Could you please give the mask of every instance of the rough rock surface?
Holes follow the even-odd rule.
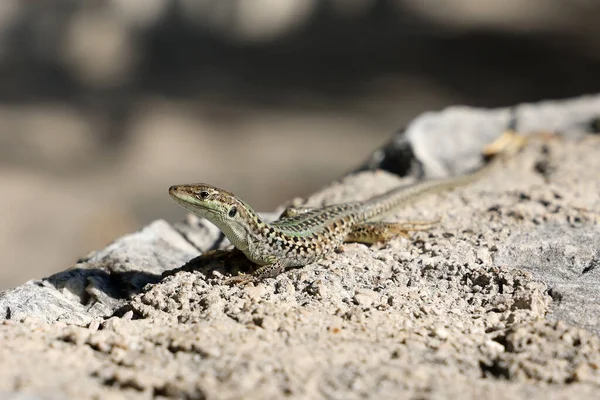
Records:
[[[317,398],[483,397],[494,398],[592,398],[600,388],[600,289],[600,178],[600,137],[588,133],[600,116],[600,97],[589,97],[570,102],[522,106],[515,109],[527,131],[560,130],[562,139],[534,139],[522,154],[495,169],[485,179],[462,188],[426,197],[398,211],[397,219],[442,220],[430,231],[412,233],[410,239],[400,238],[382,246],[344,245],[338,254],[255,285],[227,286],[218,284],[224,271],[217,264],[198,270],[181,265],[201,252],[228,245],[216,228],[193,217],[173,227],[161,220],[81,260],[73,269],[0,293],[0,377],[0,394],[5,398],[104,398]],[[509,126],[493,125],[507,110],[482,111],[462,108],[425,116],[434,135],[426,140],[409,126],[396,143],[411,143],[426,176],[464,170],[473,165],[475,145],[460,147],[459,142],[483,143],[491,136],[479,136],[487,116],[497,132]],[[366,198],[412,180],[380,171],[365,171],[342,179],[307,200],[312,205]],[[441,159],[444,147],[418,146],[418,140],[443,143],[454,136],[458,119],[461,133]],[[453,123],[441,128],[451,115]]]

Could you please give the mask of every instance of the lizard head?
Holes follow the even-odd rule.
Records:
[[[259,216],[254,212],[250,206],[230,192],[204,183],[177,185],[169,187],[169,194],[179,205],[198,216],[206,219],[218,227],[236,247],[242,250],[247,241],[247,237],[258,230],[262,222]]]

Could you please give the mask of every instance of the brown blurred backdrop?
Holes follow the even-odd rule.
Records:
[[[167,196],[168,185],[203,180],[230,189],[261,210],[271,210],[286,199],[307,194],[354,167],[418,113],[458,103],[479,106],[500,106],[600,91],[600,2],[592,0],[100,0],[96,1],[55,0],[1,0],[0,5],[0,181],[2,185],[0,239],[0,290],[69,267],[81,256],[154,219],[180,220],[185,213]]]

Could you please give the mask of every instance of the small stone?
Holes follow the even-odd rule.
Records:
[[[129,310],[121,317],[121,319],[126,320],[132,320],[133,316],[133,311]]]
[[[445,328],[441,327],[437,327],[434,331],[434,336],[442,340],[448,339],[449,333]]]
[[[296,290],[290,279],[285,278],[278,281],[277,282],[275,286],[275,293],[278,294],[286,294],[291,296],[295,295]]]
[[[211,271],[212,277],[216,279],[224,279],[225,275],[216,269],[215,269]]]
[[[362,293],[358,293],[353,297],[354,303],[364,308],[367,308],[371,306],[373,302],[373,300],[371,296]]]
[[[327,292],[321,279],[317,279],[319,280],[316,280],[306,287],[306,292],[314,296],[318,296],[322,298],[326,295]]]
[[[104,330],[108,330],[116,332],[118,332],[122,326],[122,321],[117,317],[112,317],[106,320],[101,324]]]
[[[424,267],[431,267],[435,265],[435,258],[431,257],[422,257],[422,263]]]
[[[497,326],[500,322],[500,316],[498,313],[494,312],[489,312],[486,316],[486,318],[485,319],[488,327],[492,327]]]
[[[100,326],[100,322],[98,319],[94,319],[89,323],[88,328],[88,330],[92,332],[96,332],[99,328]]]
[[[303,271],[298,275],[298,281],[300,282],[304,282],[309,280],[307,272]]]
[[[479,263],[488,265],[492,263],[492,259],[490,253],[488,249],[484,247],[477,249],[476,255],[476,259]]]
[[[487,340],[484,344],[487,350],[488,350],[492,357],[497,357],[497,356],[505,351],[505,347],[501,344],[495,341],[491,340]]]

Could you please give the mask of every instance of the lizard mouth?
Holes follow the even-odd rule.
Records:
[[[208,204],[201,200],[190,191],[186,185],[176,185],[169,188],[169,194],[175,202],[185,209],[204,218],[213,216],[217,214],[215,210],[211,208]]]
[[[178,204],[182,205],[185,203],[196,202],[194,196],[187,190],[185,186],[171,186],[169,189],[169,194]]]
[[[169,194],[173,199],[176,202],[181,206],[187,209],[193,208],[205,208],[201,202],[184,186],[171,186],[169,189]]]

